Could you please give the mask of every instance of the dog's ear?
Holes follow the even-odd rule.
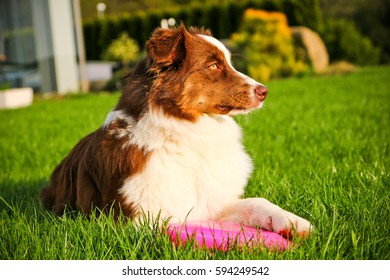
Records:
[[[146,44],[146,48],[149,56],[155,63],[161,66],[169,66],[175,64],[180,64],[181,61],[183,61],[186,55],[185,44],[185,37],[188,33],[183,24],[179,27],[174,29],[167,29],[159,28],[154,32],[149,40]]]

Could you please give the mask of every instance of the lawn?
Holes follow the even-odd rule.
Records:
[[[47,183],[52,170],[77,142],[80,138],[97,128],[118,100],[119,94],[79,95],[36,100],[32,106],[24,109],[0,111],[0,259],[351,259],[390,259],[390,157],[389,150],[390,128],[390,67],[362,68],[351,75],[295,78],[267,83],[270,93],[263,109],[246,116],[236,118],[244,130],[244,144],[254,160],[255,168],[247,188],[245,196],[262,196],[286,209],[310,220],[317,229],[310,238],[291,250],[277,253],[266,250],[252,249],[210,253],[206,250],[198,249],[194,250],[191,244],[182,248],[173,248],[166,235],[160,233],[157,227],[142,227],[138,229],[124,219],[114,222],[111,216],[88,217],[78,214],[56,217],[42,208],[37,195]]]

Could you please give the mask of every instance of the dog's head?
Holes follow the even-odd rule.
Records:
[[[266,87],[234,69],[231,63],[231,54],[223,44],[211,36],[210,32],[200,29],[191,28],[187,30],[183,25],[173,29],[157,29],[146,44],[151,74],[155,77],[150,93],[149,104],[153,106],[161,106],[165,112],[176,117],[187,119],[193,121],[203,114],[236,114],[245,113],[261,107],[267,95],[268,91]]]

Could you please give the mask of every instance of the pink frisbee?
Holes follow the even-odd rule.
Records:
[[[239,224],[226,222],[211,221],[209,222],[191,222],[183,224],[177,223],[168,224],[168,234],[172,243],[179,245],[189,241],[195,240],[195,243],[200,247],[206,247],[210,249],[214,249],[226,251],[230,248],[246,246],[251,247],[255,246],[261,248],[266,247],[272,250],[283,251],[293,246],[293,243],[280,235],[274,232],[264,230]]]

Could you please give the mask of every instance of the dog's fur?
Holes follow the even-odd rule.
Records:
[[[241,143],[241,130],[229,115],[245,113],[261,107],[267,94],[267,88],[261,84],[235,70],[231,64],[229,51],[206,30],[192,28],[188,30],[183,26],[172,29],[157,29],[146,44],[147,57],[126,80],[122,95],[117,105],[100,128],[80,141],[55,170],[51,177],[50,185],[40,195],[45,206],[60,215],[67,205],[88,214],[96,207],[105,211],[112,209],[117,213],[121,211],[130,218],[138,218],[143,211],[154,217],[158,215],[176,221],[192,220],[199,221],[213,220],[228,221],[258,226],[284,234],[293,231],[306,237],[312,227],[308,221],[282,209],[263,198],[242,199],[243,191],[252,170],[251,160]]]

